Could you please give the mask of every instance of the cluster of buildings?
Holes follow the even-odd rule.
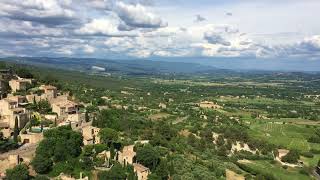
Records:
[[[3,134],[5,138],[10,138],[16,125],[19,129],[23,129],[27,124],[30,120],[34,113],[25,108],[28,104],[37,103],[41,101],[47,101],[50,105],[52,109],[52,114],[48,115],[44,114],[41,114],[41,119],[54,121],[59,126],[67,124],[80,124],[84,119],[84,114],[79,112],[79,105],[70,99],[72,99],[67,95],[60,95],[56,87],[49,85],[42,85],[36,89],[36,93],[17,93],[20,92],[26,92],[34,83],[34,79],[27,79],[21,78],[14,74],[9,70],[0,70],[0,130]],[[20,133],[21,142],[28,143],[36,143],[42,140],[43,136],[38,133],[27,132],[27,134],[23,133],[25,134]],[[28,94],[26,95],[15,95],[17,94]],[[9,93],[11,89],[11,95]]]
[[[59,93],[56,87],[49,85],[42,85],[36,89],[35,93],[30,93],[26,95],[15,95],[19,92],[26,92],[35,81],[32,79],[24,79],[12,74],[12,71],[0,70],[0,132],[2,132],[5,138],[11,138],[16,124],[20,130],[24,128],[33,116],[36,114],[25,107],[29,104],[38,103],[41,101],[46,101],[50,104],[53,114],[44,114],[36,113],[42,119],[53,121],[58,126],[67,125],[71,125],[72,129],[82,132],[83,138],[83,145],[97,144],[101,143],[99,134],[100,129],[92,126],[90,122],[85,122],[85,114],[80,112],[78,103],[74,102],[69,95],[64,95]],[[135,158],[136,154],[134,150],[134,145],[129,146],[125,146],[122,150],[117,152],[115,159],[124,166],[131,165],[134,167],[134,172],[138,175],[138,180],[147,180],[147,177],[150,173],[150,169],[136,162]],[[43,135],[42,131],[36,132],[26,130],[26,131],[20,133],[20,141],[24,144],[36,144],[43,139]],[[19,164],[19,154],[15,155],[12,155],[3,161],[12,162],[12,166]],[[111,155],[110,151],[106,151],[99,155],[102,155],[109,161]],[[9,91],[3,89],[8,86]],[[3,94],[11,91],[12,94]]]
[[[151,173],[149,168],[146,167],[138,163],[134,163],[136,162],[136,153],[134,150],[134,145],[130,145],[128,146],[124,146],[122,150],[116,152],[116,155],[114,159],[124,166],[128,165],[132,165],[136,174],[138,178],[138,180],[147,180],[148,175]],[[81,129],[83,137],[83,141],[84,145],[97,144],[101,143],[99,135],[100,129],[101,128],[97,128],[90,125],[86,126],[81,128]],[[111,157],[111,152],[109,151],[104,151],[98,155],[104,158],[105,158],[105,164],[109,165],[109,161]],[[141,141],[142,144],[148,143],[148,141]]]

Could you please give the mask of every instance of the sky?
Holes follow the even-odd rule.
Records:
[[[107,58],[111,59],[144,58],[175,58],[179,57],[232,58],[248,58],[271,59],[286,58],[316,60],[320,60],[320,10],[320,0],[314,0],[23,0],[0,0],[0,57],[15,56],[78,57]]]

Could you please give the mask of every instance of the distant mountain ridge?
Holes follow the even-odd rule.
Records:
[[[162,74],[186,74],[201,73],[205,73],[213,71],[223,71],[212,66],[206,65],[202,65],[197,63],[185,62],[171,62],[161,61],[139,60],[131,59],[133,60],[110,60],[106,59],[84,58],[62,58],[40,57],[11,57],[7,58],[1,58],[0,60],[4,61],[8,61],[15,62],[21,64],[41,66],[46,67],[63,69],[70,70],[75,70],[84,72],[99,71],[105,69],[104,73],[115,73],[133,75],[139,75]]]

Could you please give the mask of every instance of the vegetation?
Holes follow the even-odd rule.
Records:
[[[65,71],[54,69],[40,69],[32,67],[27,67],[40,83],[52,84],[65,92],[70,92],[76,100],[87,105],[81,108],[87,122],[93,119],[93,126],[100,128],[101,144],[83,146],[81,134],[73,131],[68,127],[58,127],[44,132],[45,139],[39,144],[32,165],[37,173],[52,177],[58,176],[62,172],[78,178],[80,171],[89,176],[93,168],[106,165],[104,160],[96,155],[105,150],[110,150],[112,158],[117,150],[121,150],[124,146],[136,143],[135,149],[137,162],[149,168],[152,172],[148,179],[166,179],[170,177],[174,179],[225,179],[225,169],[229,169],[250,179],[310,179],[312,170],[318,163],[320,156],[319,130],[320,110],[320,99],[315,96],[319,94],[320,85],[316,80],[320,78],[320,74],[282,73],[267,72],[261,73],[242,73],[213,75],[205,74],[191,76],[187,75],[155,75],[151,77],[139,76],[111,76],[107,77],[71,71]],[[130,179],[136,179],[131,166],[124,167],[111,160],[110,163],[114,164],[110,171],[99,171],[98,175],[99,179],[125,178]],[[303,168],[282,166],[279,162],[275,161],[273,152],[279,149],[287,149],[291,151],[281,160],[290,163],[297,163],[299,159],[304,162]],[[29,108],[46,113],[51,111],[46,102],[41,102]],[[200,108],[198,103],[202,101],[210,101],[217,104],[220,108]],[[149,140],[148,144],[139,144],[139,140]],[[160,103],[165,104],[166,108],[159,107]],[[11,141],[3,139],[6,143]]]
[[[29,180],[30,178],[28,170],[28,167],[25,165],[23,164],[15,166],[13,169],[8,169],[6,172],[6,179],[11,180]]]

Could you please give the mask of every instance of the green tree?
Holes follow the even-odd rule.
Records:
[[[42,114],[45,114],[50,112],[51,111],[51,107],[50,103],[46,100],[40,100],[37,105],[37,111]]]
[[[280,159],[284,162],[293,163],[297,163],[299,158],[300,158],[299,152],[295,150],[290,150],[288,154],[281,158],[283,159]]]
[[[104,141],[104,143],[109,145],[113,142],[116,142],[118,139],[118,132],[110,128],[106,128],[102,129],[99,133],[100,137],[103,143]]]
[[[99,172],[98,177],[99,180],[111,179],[124,180],[127,178],[126,171],[120,164],[115,164],[111,169],[110,171],[103,171]]]
[[[13,136],[14,142],[16,142],[17,144],[18,140],[19,131],[18,122],[18,117],[16,117],[15,120],[14,128],[14,132]]]
[[[46,176],[42,175],[38,175],[34,177],[33,180],[51,180]]]
[[[161,178],[159,179],[166,180],[167,180],[169,176],[169,172],[168,165],[167,161],[165,159],[161,159],[161,160],[155,171],[155,173]]]
[[[53,165],[53,163],[51,159],[50,158],[44,157],[41,155],[36,155],[34,159],[33,157],[32,163],[31,163],[34,169],[37,173],[44,174],[50,171]]]
[[[89,115],[87,111],[85,113],[85,121],[88,122],[90,121]]]
[[[30,179],[29,173],[28,171],[28,167],[25,165],[23,164],[15,166],[13,169],[10,169],[6,170],[6,179],[9,180],[26,180]]]
[[[153,147],[152,146],[147,144],[143,147],[139,148],[137,151],[137,156],[136,154],[137,161],[147,167],[152,171],[155,170],[155,169],[158,164],[160,159],[160,155],[158,151]]]

